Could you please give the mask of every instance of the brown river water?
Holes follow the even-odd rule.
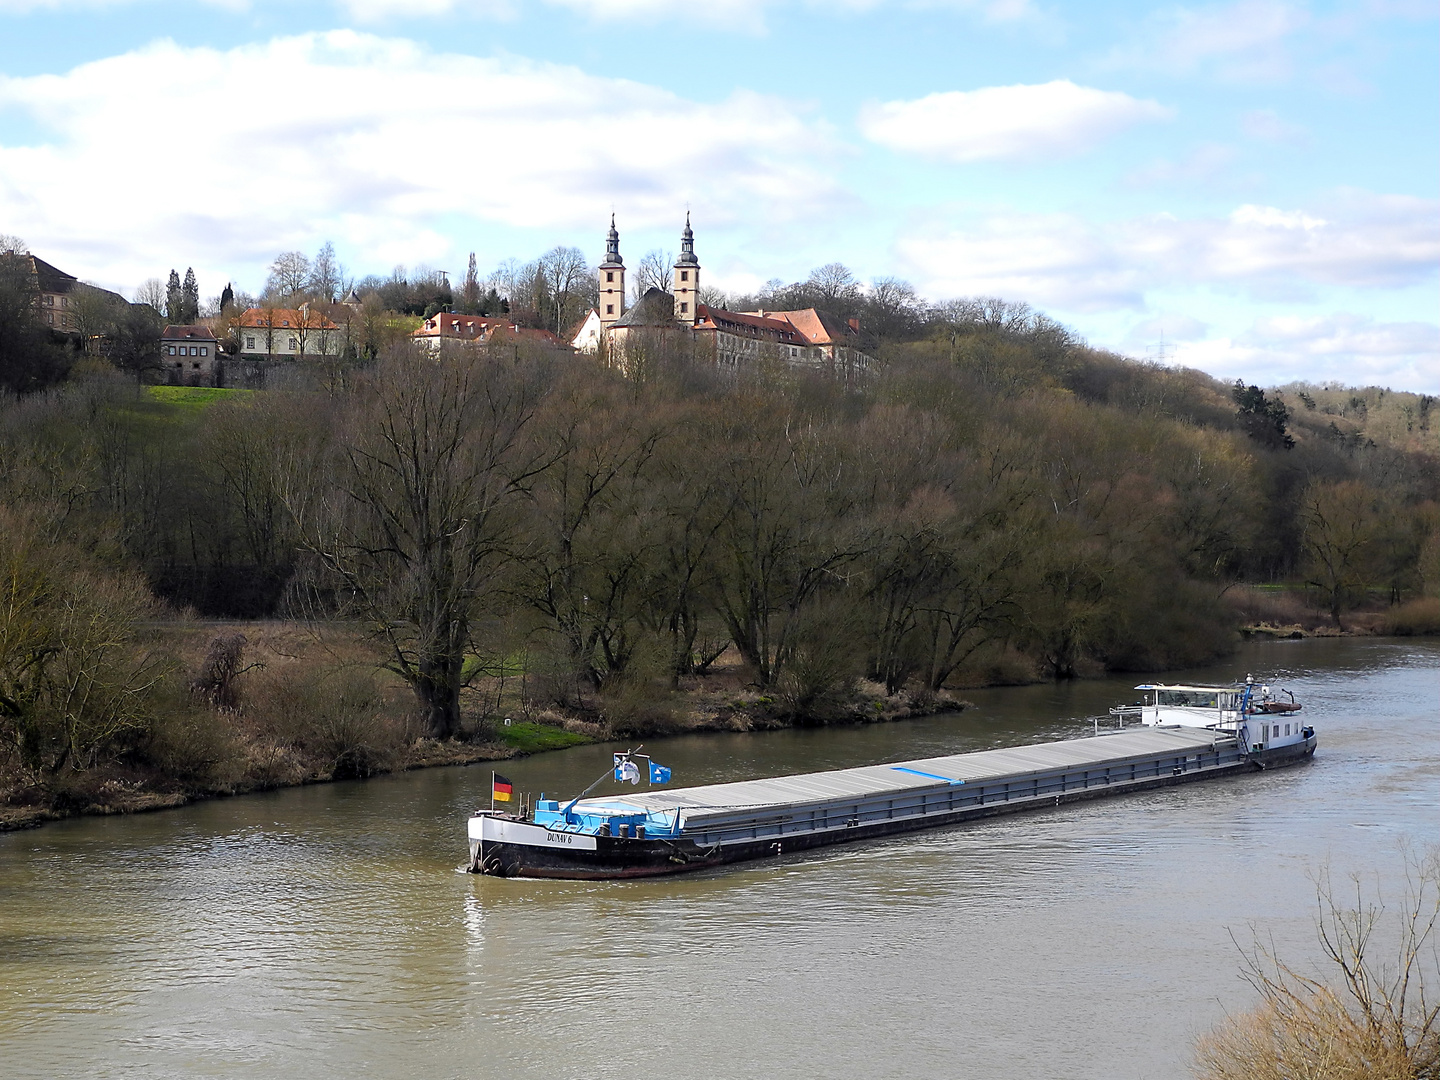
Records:
[[[466,814],[488,800],[489,768],[452,768],[244,797],[136,817],[70,821],[0,838],[0,1077],[523,1078],[1144,1078],[1186,1076],[1193,1037],[1252,998],[1239,978],[1237,945],[1257,931],[1291,959],[1315,956],[1313,873],[1327,862],[1335,873],[1362,870],[1395,892],[1403,844],[1440,840],[1440,643],[1358,639],[1260,643],[1191,679],[1231,680],[1248,672],[1296,691],[1321,739],[1316,761],[1306,766],[1086,803],[662,880],[592,883],[501,880],[463,875]],[[854,765],[1088,734],[1083,718],[1136,698],[1133,677],[970,693],[976,711],[887,725],[755,734],[688,736],[649,744],[681,785]],[[611,747],[587,746],[503,765],[518,789],[574,793],[605,769]]]

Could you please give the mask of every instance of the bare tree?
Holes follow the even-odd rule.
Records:
[[[675,260],[674,254],[660,249],[655,249],[646,253],[631,270],[632,288],[632,304],[638,302],[650,288],[655,288],[668,293],[672,287],[671,275]]]
[[[308,288],[320,302],[331,303],[337,297],[343,270],[339,264],[333,244],[327,240],[318,252],[309,269]]]
[[[72,290],[70,298],[72,316],[86,352],[96,356],[101,350],[101,341],[112,334],[124,303],[114,294],[87,283],[80,283]]]
[[[274,294],[283,300],[304,293],[310,283],[311,267],[308,258],[299,251],[282,252],[270,266],[265,288],[266,294]]]
[[[159,278],[149,278],[142,282],[137,288],[134,295],[134,303],[148,305],[158,314],[164,314],[166,303],[166,286]]]
[[[729,295],[723,290],[706,285],[702,285],[698,293],[698,302],[708,307],[727,310],[731,302]]]
[[[595,291],[596,276],[579,248],[557,246],[541,258],[539,265],[539,275],[543,282],[552,306],[547,328],[558,333],[580,316],[580,310]]]
[[[913,285],[906,281],[892,277],[880,277],[873,282],[865,298],[865,328],[883,336],[900,333],[911,329],[922,311],[920,300]]]
[[[1307,556],[1307,584],[1318,590],[1338,629],[1343,629],[1342,614],[1353,605],[1376,575],[1377,555],[1382,527],[1389,516],[1380,493],[1359,481],[1349,480],[1336,483],[1314,482],[1306,488],[1301,501],[1304,549]]]
[[[1260,1003],[1248,1012],[1228,1018],[1197,1042],[1197,1074],[1204,1080],[1419,1080],[1440,1075],[1440,970],[1434,934],[1440,915],[1440,853],[1433,849],[1420,858],[1407,854],[1406,886],[1399,907],[1389,917],[1379,896],[1369,896],[1359,876],[1352,879],[1354,905],[1337,895],[1327,871],[1317,879],[1317,929],[1323,960],[1333,979],[1307,975],[1276,956],[1257,941],[1244,957],[1244,978],[1260,996]],[[1388,955],[1378,955],[1377,933],[1395,949]]]
[[[516,495],[539,466],[522,451],[522,435],[536,411],[537,390],[525,371],[498,357],[443,359],[417,366],[408,352],[394,356],[359,387],[352,415],[340,419],[335,454],[336,486],[329,491],[314,484],[314,461],[293,460],[283,489],[305,546],[340,583],[356,611],[388,646],[389,668],[411,685],[431,738],[449,738],[460,729],[460,695],[473,624],[494,589],[510,543]]]
[[[857,301],[861,294],[861,288],[853,273],[841,263],[830,263],[812,270],[806,282],[807,287],[814,292],[820,301],[827,305],[833,305]]]
[[[0,234],[0,254],[29,254],[29,247],[24,240],[17,236],[9,234]]]

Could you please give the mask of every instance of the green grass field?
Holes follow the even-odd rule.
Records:
[[[251,390],[201,387],[159,386],[147,387],[147,394],[155,402],[159,404],[197,410],[223,400],[243,400],[255,392]]]
[[[523,754],[529,754],[558,749],[594,742],[590,737],[548,725],[519,721],[514,721],[508,726],[499,725],[496,730],[502,743]]]

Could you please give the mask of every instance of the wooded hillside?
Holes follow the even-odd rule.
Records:
[[[1197,665],[1232,649],[1240,623],[1272,616],[1276,605],[1321,605],[1337,629],[1366,607],[1370,626],[1417,630],[1440,620],[1440,476],[1431,399],[1406,394],[1296,387],[1269,392],[1094,351],[1024,307],[982,300],[931,311],[901,302],[879,311],[840,297],[841,312],[861,309],[878,369],[856,383],[774,361],[723,374],[674,343],[632,379],[572,353],[464,350],[423,362],[403,346],[377,363],[325,368],[308,389],[262,392],[167,390],[97,373],[0,405],[0,722],[9,768],[33,777],[145,752],[154,712],[185,698],[193,674],[146,646],[155,627],[186,612],[208,618],[336,620],[358,627],[416,702],[417,732],[450,737],[522,657],[530,694],[635,731],[676,688],[694,686],[727,648],[778,713],[823,720],[859,679],[918,696],[958,684]]]

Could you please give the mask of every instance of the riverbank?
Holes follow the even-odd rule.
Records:
[[[384,659],[354,626],[264,622],[180,621],[153,624],[147,644],[151,652],[171,659],[171,685],[125,752],[81,770],[22,773],[13,757],[0,779],[0,833],[74,817],[138,813],[184,806],[197,801],[438,767],[502,761],[593,742],[710,732],[760,731],[815,724],[881,723],[963,709],[967,704],[952,692],[886,694],[881,685],[860,681],[801,710],[785,695],[754,692],[736,657],[720,657],[705,675],[688,679],[678,688],[645,687],[643,693],[579,696],[561,704],[521,664],[503,665],[496,677],[475,677],[463,700],[464,723],[459,738],[441,741],[422,737],[406,686],[384,669]]]
[[[572,700],[556,702],[555,688],[521,662],[502,665],[494,676],[475,678],[464,700],[465,725],[459,739],[439,741],[420,737],[405,686],[383,670],[383,659],[353,626],[270,622],[178,622],[156,623],[150,635],[149,648],[170,657],[193,692],[171,696],[127,753],[89,768],[42,776],[0,775],[0,832],[28,828],[70,817],[137,813],[183,806],[197,801],[444,766],[507,760],[588,743],[715,732],[752,732],[807,726],[887,723],[966,709],[963,690],[1042,683],[1038,667],[1013,650],[995,649],[960,672],[956,687],[932,693],[908,688],[889,695],[880,684],[853,679],[841,690],[798,704],[794,693],[756,691],[733,651],[675,687],[648,685],[626,693],[568,695]],[[1257,593],[1240,635],[1248,639],[1360,636],[1436,632],[1440,601],[1422,601],[1388,612],[1355,614],[1344,632],[1325,622],[1322,613],[1297,607],[1290,599]],[[234,647],[232,681],[223,694],[206,702],[193,693],[195,681],[224,640]]]

